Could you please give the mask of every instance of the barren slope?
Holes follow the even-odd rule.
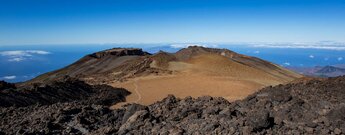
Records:
[[[285,69],[269,62],[253,57],[243,55],[224,49],[218,49],[193,46],[181,50],[175,53],[169,53],[161,52],[152,55],[139,49],[130,49],[116,48],[103,51],[88,55],[75,63],[65,68],[42,75],[26,83],[55,80],[56,78],[60,78],[66,75],[79,78],[91,84],[108,84],[117,87],[122,87],[128,89],[132,94],[127,97],[127,103],[135,102],[145,104],[150,104],[162,99],[170,93],[182,98],[188,96],[198,97],[206,95],[213,96],[220,96],[230,100],[241,99],[261,88],[267,86],[280,84],[292,81],[302,76]]]

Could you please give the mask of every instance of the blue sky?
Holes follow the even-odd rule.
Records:
[[[332,41],[345,42],[345,0],[0,0],[0,45],[44,44],[97,43],[133,43],[188,42],[305,42]]]

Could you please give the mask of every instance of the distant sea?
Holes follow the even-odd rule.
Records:
[[[99,51],[116,47],[137,47],[142,48],[146,51],[152,53],[158,52],[160,50],[171,52],[175,52],[182,48],[187,46],[187,44],[101,44],[94,44],[82,45],[16,45],[0,46],[0,80],[4,80],[10,82],[19,82],[31,79],[41,74],[61,68],[62,68],[76,61],[82,57],[88,54]],[[308,67],[332,65],[345,64],[345,50],[327,49],[303,48],[258,47],[246,44],[218,44],[216,45],[204,45],[204,46],[220,48],[226,48],[239,53],[260,58],[282,66],[297,67]]]

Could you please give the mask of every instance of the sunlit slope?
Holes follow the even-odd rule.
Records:
[[[263,87],[271,85],[283,84],[294,80],[302,76],[274,64],[258,58],[242,55],[226,49],[220,49],[192,46],[181,50],[175,53],[159,52],[155,54],[150,54],[139,49],[133,48],[116,48],[94,53],[86,56],[74,63],[64,68],[44,74],[23,84],[38,82],[47,82],[67,76],[75,77],[85,81],[91,84],[108,84],[117,87],[122,87],[128,89],[132,94],[127,97],[127,103],[134,102],[145,104],[150,104],[163,98],[170,94],[180,97],[192,96],[195,97],[207,95],[224,97],[229,100],[234,100],[241,99]]]

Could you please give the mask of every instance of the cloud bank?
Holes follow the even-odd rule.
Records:
[[[4,51],[0,52],[0,55],[4,57],[7,57],[7,60],[10,62],[19,62],[30,58],[34,56],[35,55],[44,55],[51,54],[50,52],[41,50],[17,50],[13,51]]]
[[[190,46],[199,46],[206,47],[215,48],[219,46],[215,44],[171,44],[170,47],[175,48],[186,48]]]
[[[321,41],[323,42],[307,43],[250,43],[250,46],[264,48],[288,48],[305,49],[316,49],[333,50],[345,50],[345,43],[339,42],[325,41]]]
[[[292,65],[288,62],[283,63],[284,65],[288,66]]]
[[[259,51],[254,51],[255,54],[259,54],[261,52]]]
[[[3,80],[11,80],[16,79],[16,76],[5,76],[0,78]]]

